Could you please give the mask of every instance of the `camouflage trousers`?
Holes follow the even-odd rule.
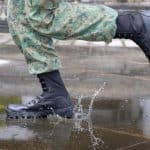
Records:
[[[51,71],[60,69],[61,65],[60,59],[57,55],[57,50],[53,46],[53,38],[62,40],[71,39],[77,39],[91,41],[104,41],[109,43],[115,35],[116,29],[116,19],[118,15],[117,11],[103,5],[96,6],[94,5],[88,4],[74,3],[64,2],[57,0],[8,0],[8,18],[9,30],[16,44],[24,55],[26,59],[28,66],[30,74],[38,74]]]

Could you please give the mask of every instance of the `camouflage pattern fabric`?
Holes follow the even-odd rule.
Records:
[[[52,39],[54,38],[62,40],[71,39],[76,39],[92,41],[104,41],[109,43],[115,35],[116,29],[116,19],[118,15],[117,11],[103,5],[96,6],[87,4],[74,3],[64,2],[57,0],[8,0],[8,19],[9,29],[12,36],[15,42],[18,46],[25,57],[28,65],[29,71],[32,74],[37,74],[54,70],[60,69],[61,63],[55,49],[52,45],[53,43]]]

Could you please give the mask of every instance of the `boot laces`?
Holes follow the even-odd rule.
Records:
[[[43,92],[41,95],[36,97],[27,103],[28,106],[32,106],[40,102],[43,97],[44,97],[46,91],[47,92],[48,91],[48,87],[46,85],[45,81],[42,79],[40,79],[40,81]]]
[[[27,103],[28,106],[32,106],[40,102],[41,96],[38,96],[36,97]]]

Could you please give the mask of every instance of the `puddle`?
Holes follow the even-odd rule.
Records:
[[[42,149],[47,150],[124,150],[128,149],[143,150],[148,150],[150,145],[150,108],[150,100],[147,99],[143,100],[138,99],[130,100],[102,100],[91,101],[85,99],[84,95],[79,97],[79,99],[75,101],[75,118],[70,120],[60,118],[56,116],[49,116],[48,119],[39,120],[17,121],[9,121],[5,120],[5,114],[1,108],[0,123],[0,149],[12,150],[12,146],[16,150],[35,150],[33,149],[40,150]],[[21,97],[0,97],[0,106],[4,106],[13,101],[15,103],[26,102],[32,97],[28,96],[23,96]],[[96,95],[103,91],[105,84],[104,84],[91,96],[93,100],[95,99]]]

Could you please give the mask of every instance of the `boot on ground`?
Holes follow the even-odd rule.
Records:
[[[8,105],[7,109],[6,110],[8,119],[15,119],[24,118],[28,119],[33,118],[42,118],[46,117],[51,114],[56,114],[62,117],[71,118],[73,117],[73,105],[69,94],[61,78],[59,71],[55,71],[46,73],[36,75],[39,79],[43,92],[41,95],[32,100],[26,104],[22,105],[24,104],[17,105],[13,104]]]

